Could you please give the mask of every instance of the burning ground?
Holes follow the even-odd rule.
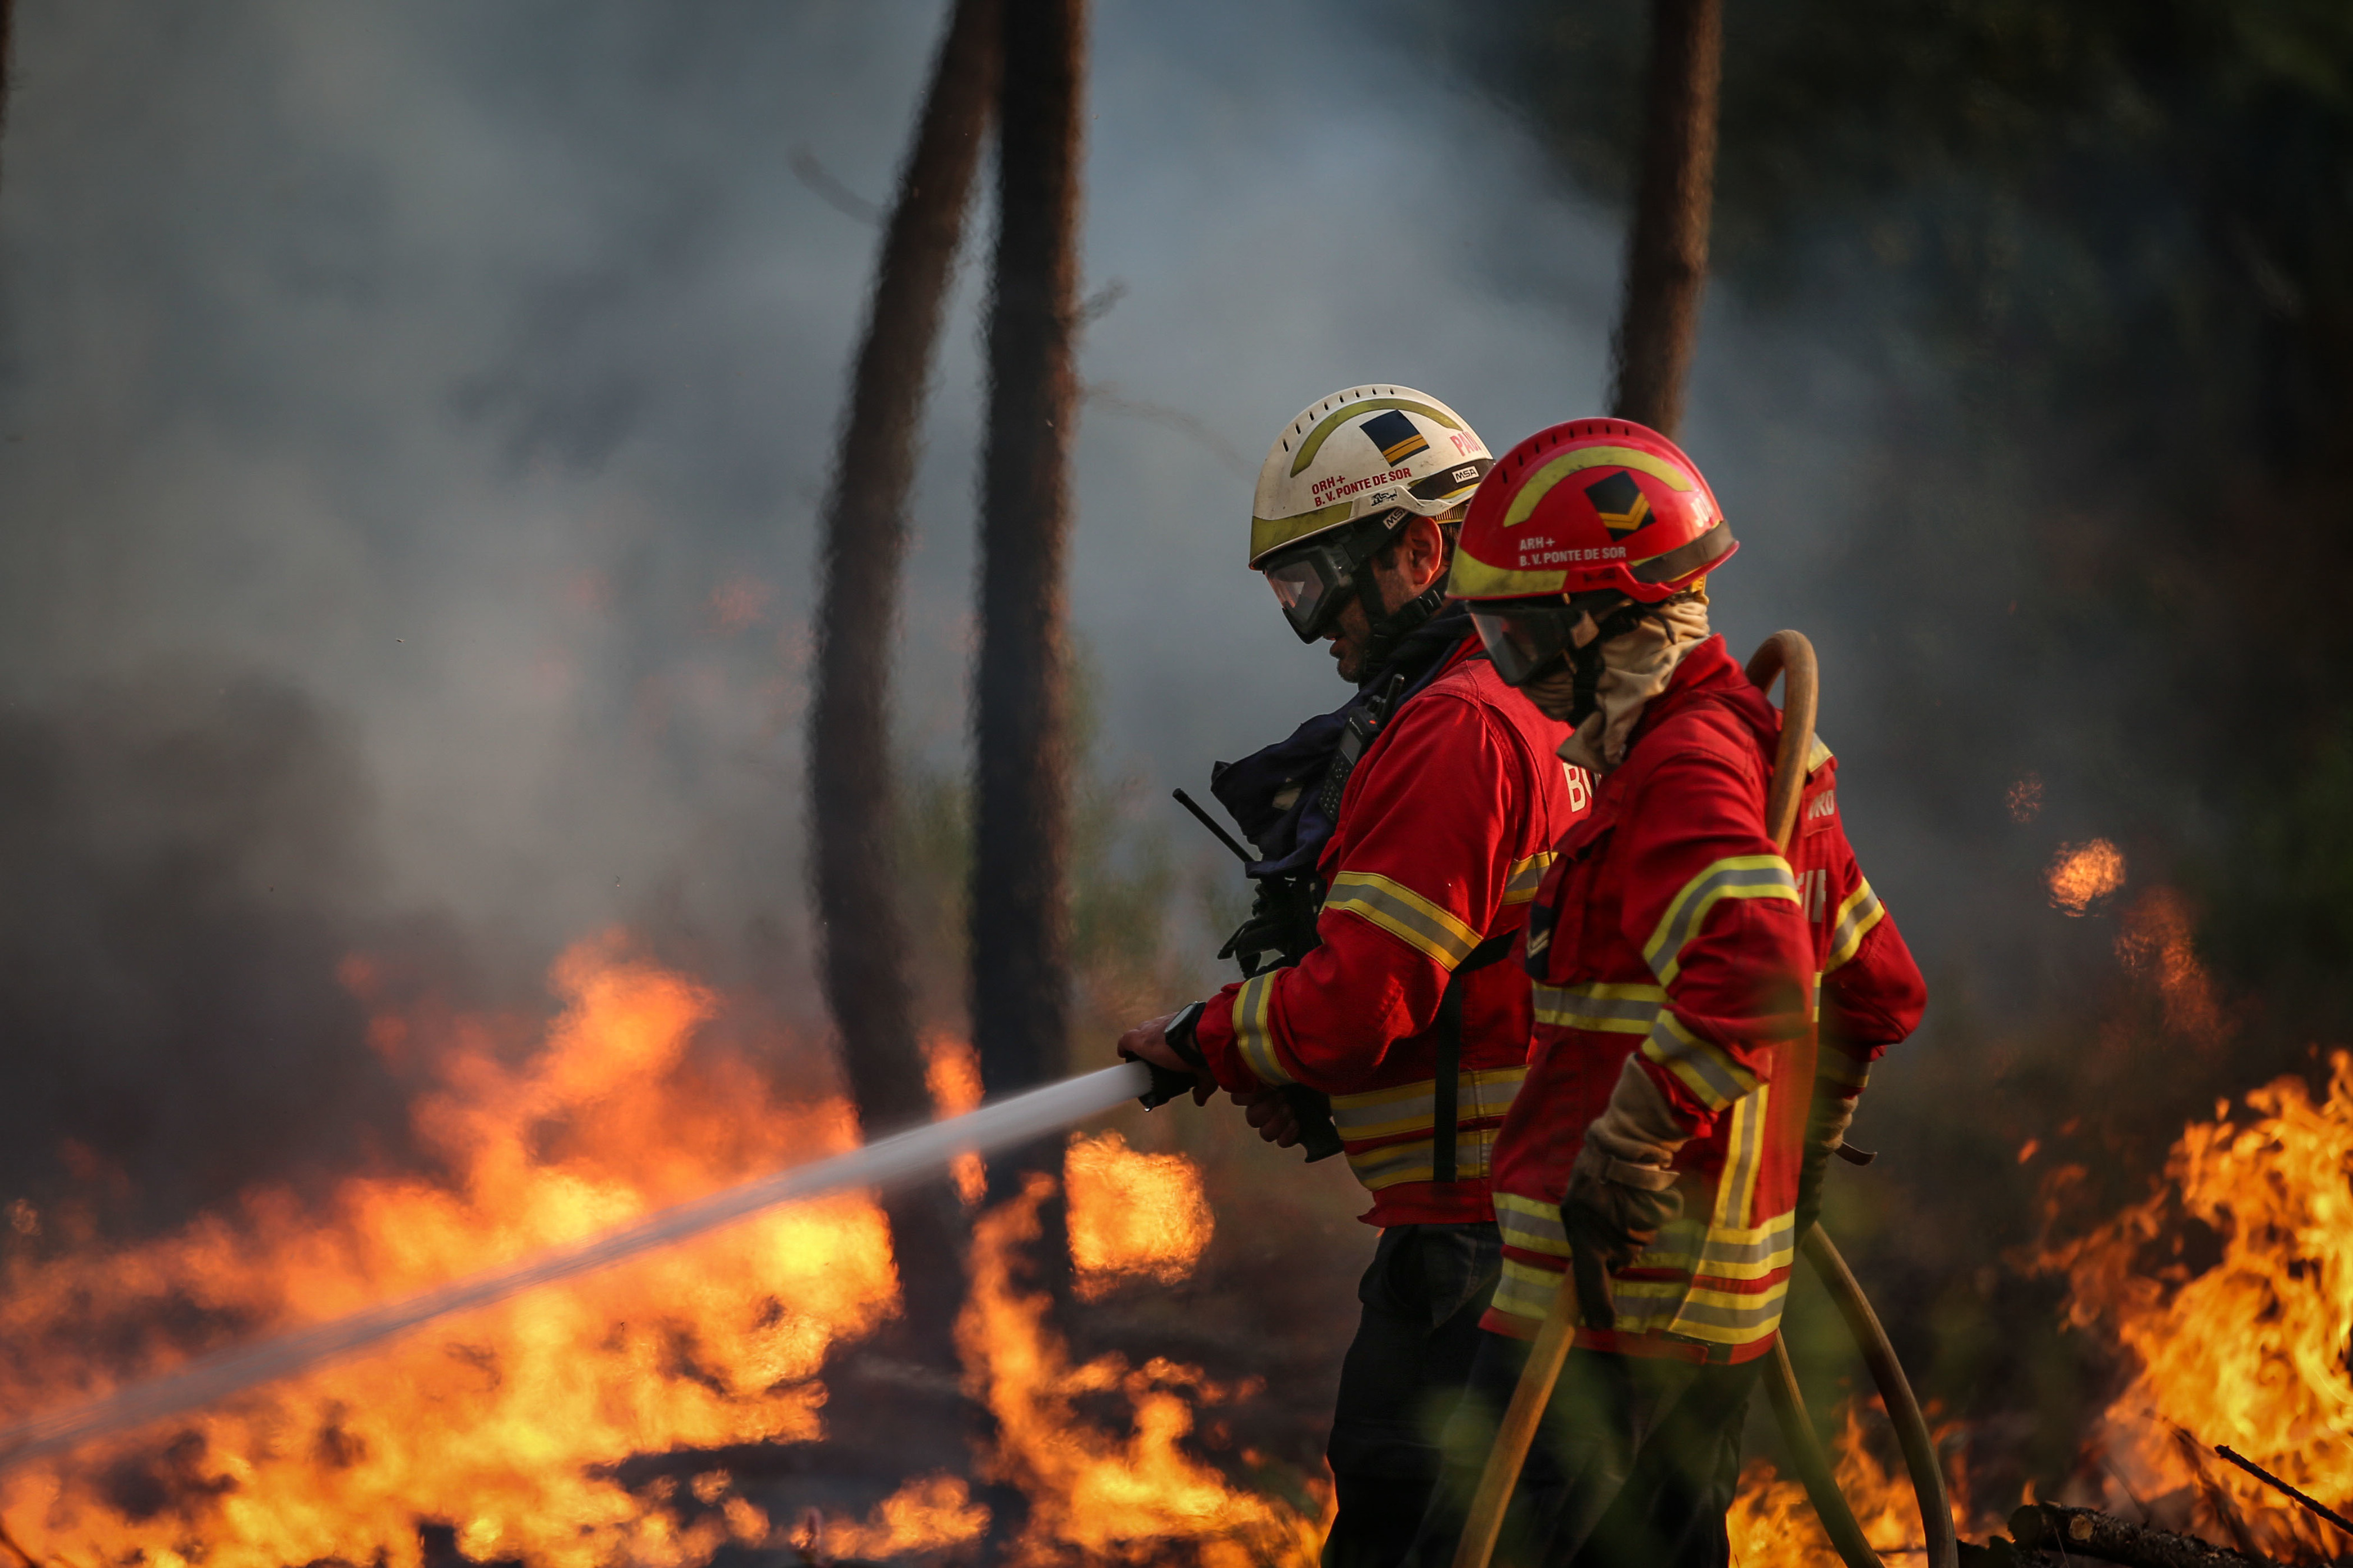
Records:
[[[0,1497],[14,1538],[40,1561],[289,1564],[329,1559],[415,1563],[430,1543],[418,1525],[446,1524],[464,1557],[555,1564],[704,1563],[728,1542],[862,1556],[978,1545],[992,1521],[986,1489],[1018,1492],[1023,1519],[1002,1548],[1018,1560],[1135,1555],[1196,1542],[1211,1561],[1312,1555],[1317,1493],[1303,1473],[1287,1500],[1228,1474],[1267,1466],[1230,1417],[1263,1387],[1160,1355],[1072,1354],[1024,1273],[1047,1182],[977,1220],[959,1342],[976,1437],[936,1444],[944,1468],[919,1471],[902,1452],[828,1483],[879,1494],[860,1512],[817,1508],[774,1478],[789,1447],[856,1436],[860,1418],[829,1398],[828,1378],[892,1310],[892,1258],[881,1211],[858,1197],[791,1208],[580,1288],[548,1290],[419,1335],[391,1353],[304,1376],[121,1448],[9,1476]],[[440,1179],[390,1173],[346,1177],[312,1203],[266,1186],[159,1238],[124,1246],[101,1241],[71,1208],[10,1207],[2,1400],[14,1411],[44,1408],[223,1343],[324,1318],[600,1230],[657,1205],[849,1144],[857,1130],[840,1100],[780,1101],[744,1054],[695,1046],[723,1002],[704,985],[637,957],[615,936],[575,947],[550,976],[561,1009],[535,1040],[515,1041],[501,1019],[385,1007],[366,960],[347,961],[343,981],[376,1007],[368,1029],[375,1049],[419,1062],[435,1084],[409,1108],[416,1139],[444,1163]],[[1194,1275],[1214,1231],[1198,1166],[1182,1155],[1143,1152],[1108,1131],[1071,1138],[1063,1170],[1078,1298],[1104,1302]]]

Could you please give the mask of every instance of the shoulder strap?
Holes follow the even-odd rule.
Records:
[[[1517,930],[1489,938],[1477,946],[1455,968],[1441,996],[1437,1021],[1438,1058],[1434,1086],[1432,1182],[1451,1184],[1458,1179],[1457,1120],[1459,1112],[1459,1079],[1462,1047],[1461,1018],[1466,976],[1506,958],[1519,933]]]

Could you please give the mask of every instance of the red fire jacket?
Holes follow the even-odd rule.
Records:
[[[1352,1169],[1375,1199],[1363,1219],[1375,1226],[1485,1220],[1494,1216],[1487,1181],[1491,1143],[1524,1074],[1532,1027],[1530,988],[1515,953],[1463,976],[1454,1182],[1432,1181],[1440,1001],[1457,965],[1486,939],[1520,931],[1555,842],[1591,804],[1589,779],[1553,755],[1568,730],[1543,718],[1502,682],[1472,637],[1450,654],[1439,676],[1393,714],[1351,773],[1318,870],[1327,890],[1317,926],[1322,943],[1300,963],[1227,987],[1205,1005],[1194,1035],[1220,1086],[1241,1092],[1295,1081],[1329,1093]]]
[[[1559,1284],[1568,1249],[1558,1209],[1587,1126],[1603,1111],[1628,1057],[1635,1057],[1698,1132],[1676,1158],[1683,1214],[1614,1283],[1615,1331],[1578,1330],[1577,1343],[1599,1350],[1738,1362],[1767,1351],[1778,1329],[1791,1267],[1803,1137],[1818,1071],[1828,1092],[1859,1094],[1871,1062],[1915,1027],[1926,1003],[1925,984],[1904,941],[1859,869],[1837,815],[1836,761],[1816,742],[1789,855],[1776,853],[1763,820],[1780,717],[1715,637],[1689,654],[1643,717],[1625,763],[1602,781],[1593,812],[1561,841],[1529,921],[1537,1026],[1527,1080],[1495,1143],[1493,1184],[1505,1245],[1503,1279],[1483,1326],[1530,1338]]]

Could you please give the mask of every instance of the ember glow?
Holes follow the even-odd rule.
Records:
[[[2048,872],[2046,880],[2052,905],[2073,916],[2085,915],[2094,902],[2119,889],[2126,880],[2125,858],[2115,844],[2100,837],[2062,847]]]
[[[129,1443],[28,1465],[0,1478],[0,1520],[41,1561],[266,1568],[321,1560],[417,1564],[420,1521],[447,1521],[467,1557],[578,1568],[620,1561],[687,1568],[729,1543],[789,1545],[800,1521],[770,1520],[718,1469],[694,1479],[689,1509],[673,1481],[632,1492],[609,1468],[632,1455],[825,1436],[824,1358],[897,1310],[888,1226],[871,1201],[849,1195],[781,1209],[607,1273],[457,1318],[363,1360],[326,1368],[155,1428]],[[379,1047],[429,1066],[438,1086],[411,1107],[415,1129],[449,1173],[353,1175],[315,1206],[267,1189],[151,1243],[12,1248],[0,1297],[0,1407],[24,1413],[68,1405],[217,1348],[341,1314],[596,1233],[655,1209],[856,1142],[855,1118],[841,1101],[785,1102],[750,1059],[696,1045],[720,999],[607,938],[575,946],[553,971],[563,1011],[526,1050],[488,1020],[378,1016],[371,1032]],[[982,1468],[1029,1490],[1030,1555],[1115,1542],[1139,1519],[1162,1537],[1209,1543],[1247,1539],[1263,1561],[1274,1542],[1314,1539],[1314,1523],[1246,1493],[1176,1447],[1198,1406],[1241,1396],[1174,1363],[1064,1365],[1060,1344],[1011,1287],[1005,1226],[1035,1226],[1035,1196],[984,1232],[961,1337],[972,1392],[1018,1414]],[[824,1551],[881,1556],[974,1540],[989,1517],[961,1476],[913,1476],[867,1518],[823,1524]],[[1114,1178],[1074,1183],[1074,1225],[1103,1192],[1124,1203],[1142,1184],[1198,1204],[1198,1175],[1181,1159],[1131,1152],[1101,1150]],[[1199,1253],[1140,1250],[1105,1220],[1107,1269],[1176,1278]],[[1088,1429],[1069,1405],[1076,1392],[1123,1395],[1134,1407],[1133,1436]],[[44,1228],[29,1209],[10,1228],[29,1237]],[[369,967],[353,963],[345,978],[365,996]]]

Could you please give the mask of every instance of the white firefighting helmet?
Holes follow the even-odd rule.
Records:
[[[1266,574],[1295,630],[1307,641],[1319,634],[1335,595],[1349,586],[1356,558],[1371,542],[1334,534],[1360,520],[1377,519],[1390,533],[1410,514],[1439,517],[1465,504],[1493,461],[1485,445],[1457,413],[1429,395],[1404,386],[1371,384],[1337,391],[1303,409],[1275,440],[1261,470],[1253,507],[1249,565]]]

